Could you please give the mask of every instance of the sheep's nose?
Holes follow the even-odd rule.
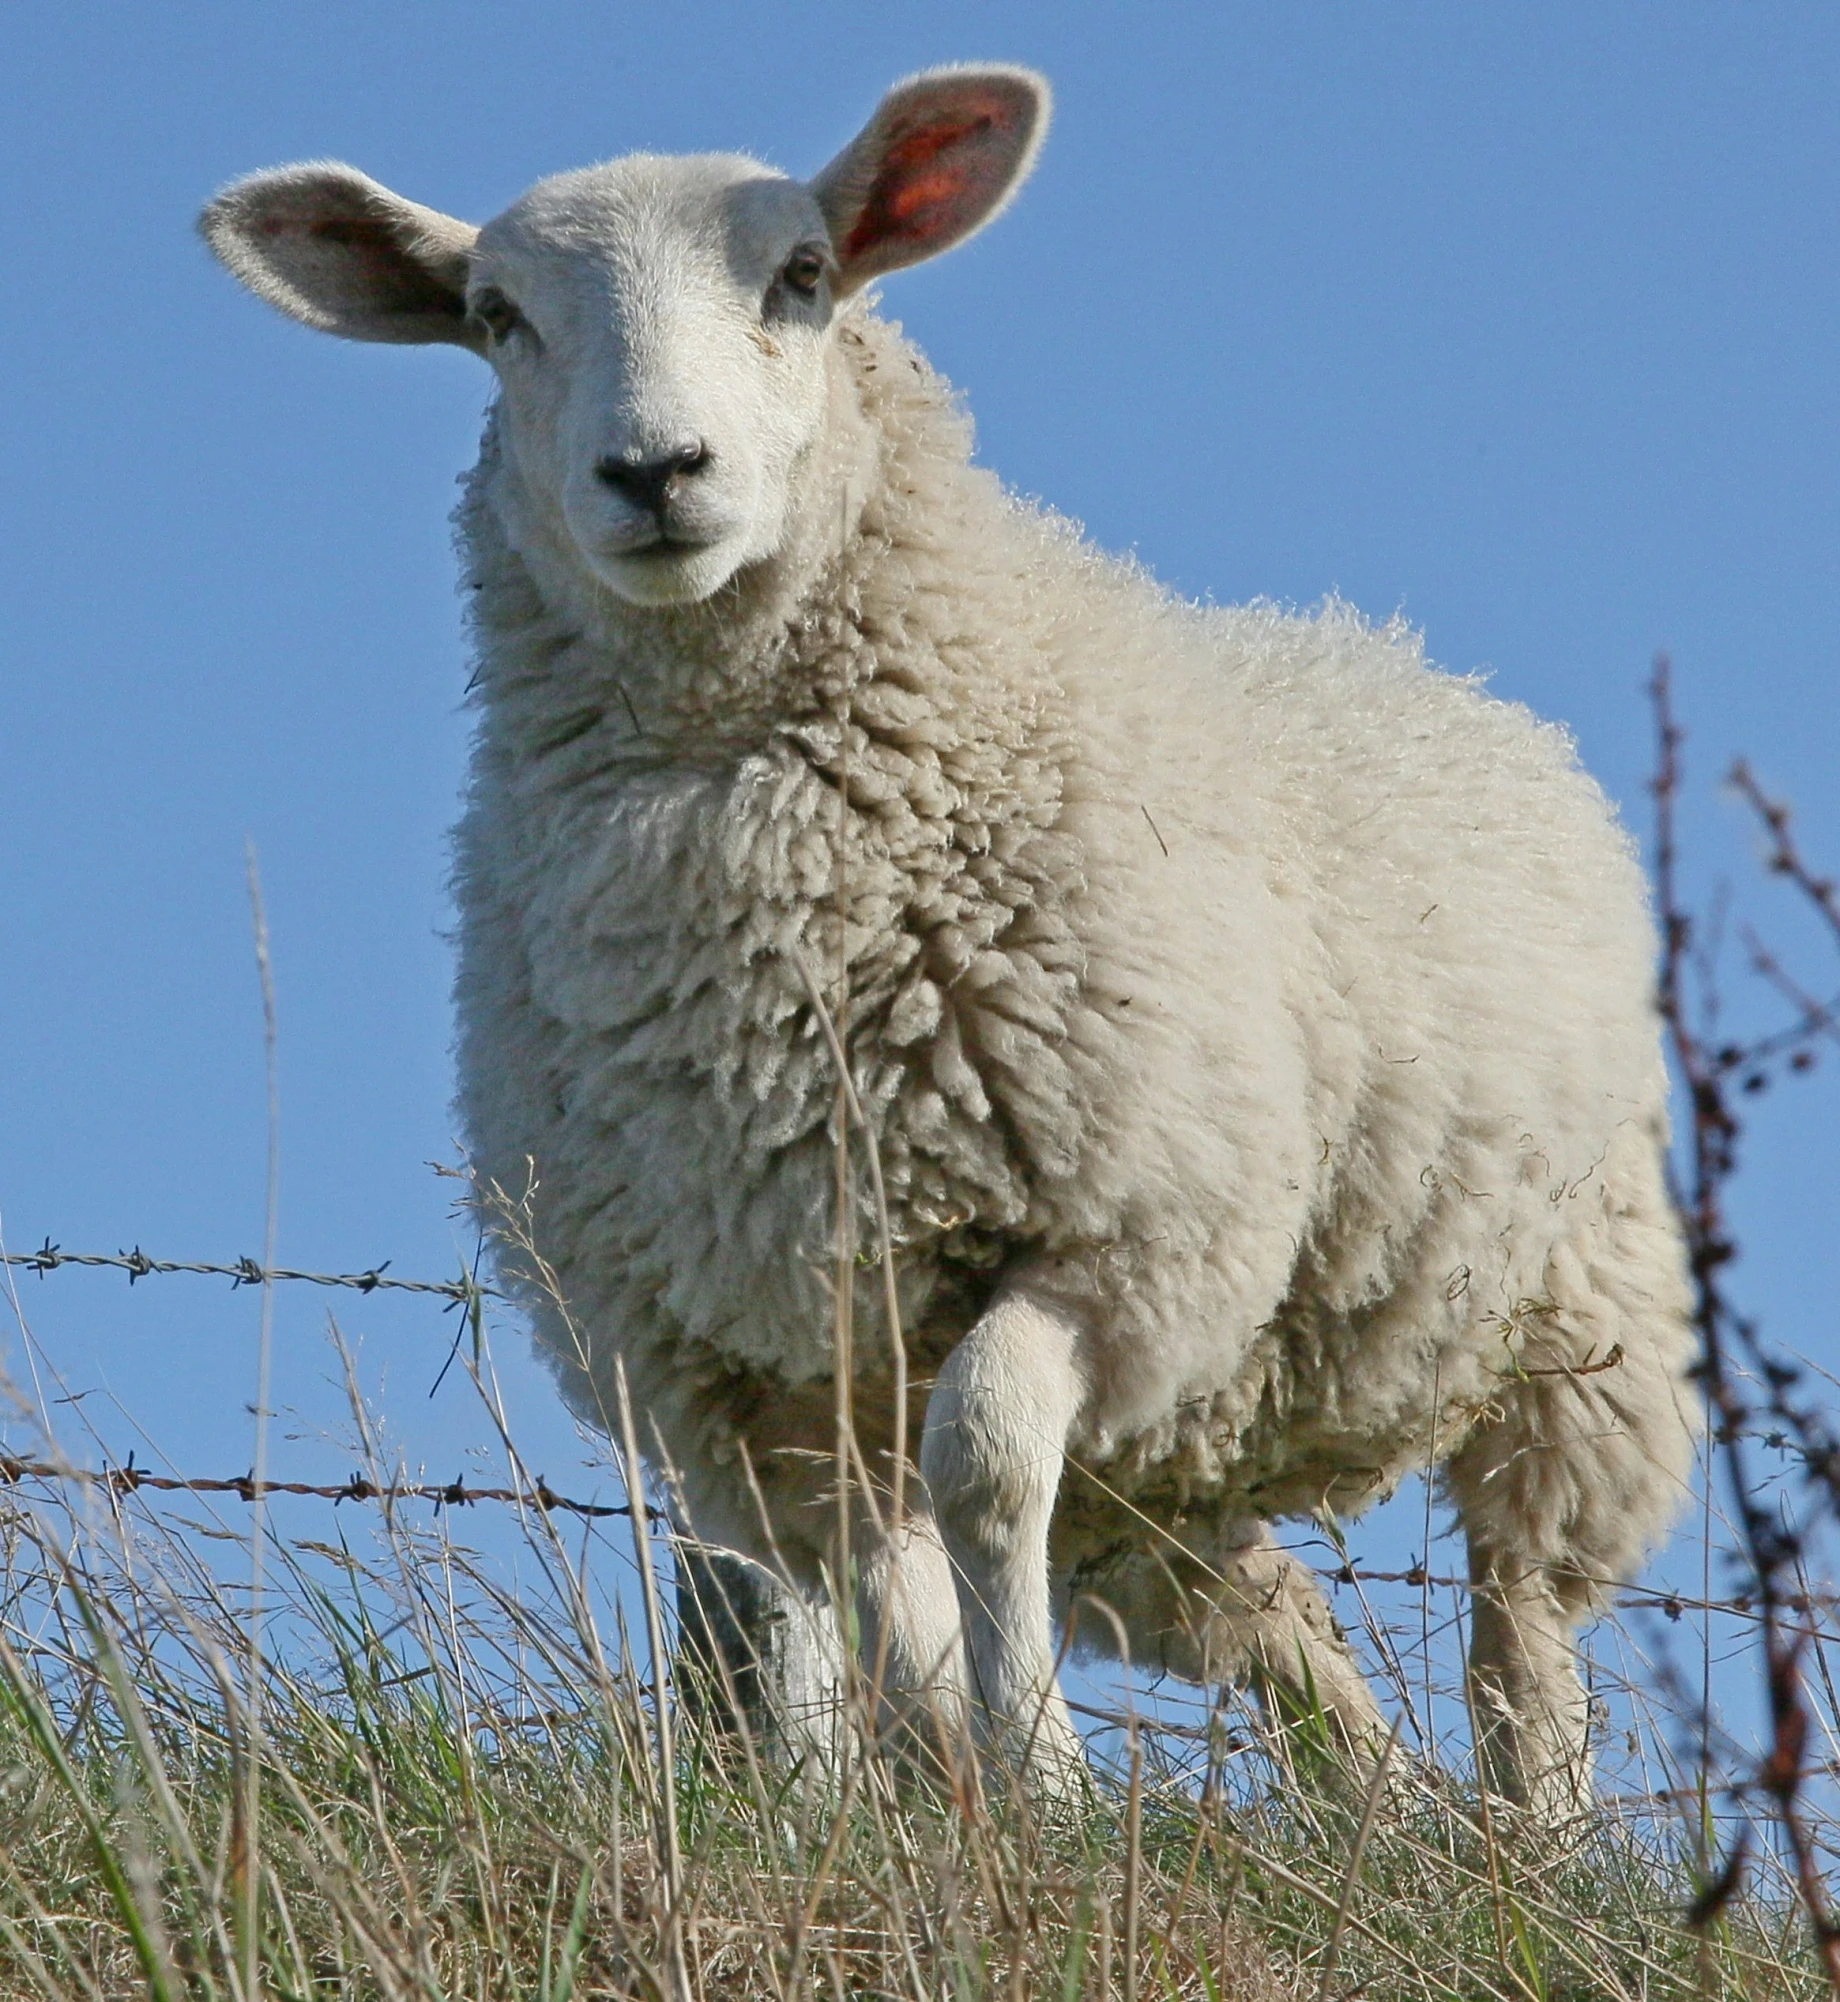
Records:
[[[680,480],[699,474],[710,462],[711,454],[701,440],[687,442],[659,457],[643,458],[635,453],[610,455],[600,460],[595,469],[597,477],[624,499],[656,515],[662,511]]]

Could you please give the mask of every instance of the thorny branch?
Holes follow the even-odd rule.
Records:
[[[1736,1252],[1726,1213],[1725,1192],[1737,1166],[1741,1124],[1732,1107],[1730,1084],[1752,1093],[1767,1087],[1772,1062],[1808,1069],[1811,1041],[1831,1028],[1832,1008],[1795,992],[1800,1017],[1787,1028],[1747,1043],[1719,1041],[1712,959],[1700,956],[1680,886],[1677,824],[1683,735],[1673,715],[1669,660],[1659,656],[1650,687],[1657,729],[1655,865],[1663,936],[1657,1001],[1690,1114],[1684,1161],[1673,1170],[1675,1198],[1685,1229],[1701,1355],[1698,1365],[1754,1585],[1767,1687],[1771,1739],[1747,1786],[1767,1800],[1791,1854],[1798,1888],[1833,1992],[1840,1997],[1840,1927],[1831,1911],[1812,1836],[1800,1810],[1811,1724],[1802,1676],[1809,1631],[1794,1624],[1806,1529],[1767,1503],[1751,1472],[1747,1450],[1752,1409],[1746,1378],[1761,1386],[1763,1407],[1780,1431],[1796,1440],[1815,1509],[1833,1509],[1840,1498],[1840,1445],[1824,1412],[1796,1394],[1803,1372],[1766,1349],[1755,1323],[1738,1312],[1724,1288],[1724,1272]],[[1810,872],[1793,839],[1789,809],[1766,795],[1742,762],[1730,773],[1731,784],[1760,820],[1770,845],[1765,866],[1801,893],[1840,943],[1840,908],[1833,883]],[[1748,1856],[1742,1836],[1689,1915],[1698,1925],[1710,1922],[1737,1891]],[[1786,981],[1771,954],[1753,943],[1752,964],[1782,992]]]

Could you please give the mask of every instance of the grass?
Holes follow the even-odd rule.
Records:
[[[1083,1810],[1045,1819],[1020,1795],[915,1787],[852,1732],[839,1771],[802,1775],[712,1724],[720,1702],[686,1701],[626,1619],[634,1555],[607,1530],[527,1520],[514,1571],[400,1511],[335,1521],[363,1535],[327,1542],[270,1515],[259,1731],[251,1717],[247,1539],[94,1491],[67,1502],[14,1502],[0,1526],[6,1600],[0,1650],[0,1993],[7,1997],[478,1998],[549,2002],[595,1997],[1203,1998],[1812,1996],[1825,1991],[1788,1892],[1766,1871],[1702,1937],[1681,1923],[1699,1884],[1693,1826],[1647,1804],[1605,1811],[1543,1838],[1482,1807],[1464,1777],[1398,1753],[1382,1787],[1351,1792],[1308,1717],[1277,1733],[1242,1708],[1124,1719]]]
[[[1785,1872],[1766,1842],[1741,1887],[1699,1932],[1683,1922],[1731,1838],[1729,1794],[1702,1786],[1693,1733],[1627,1628],[1608,1632],[1628,1668],[1605,1749],[1606,1804],[1557,1833],[1531,1828],[1474,1789],[1466,1744],[1435,1732],[1465,1711],[1450,1671],[1463,1605],[1434,1623],[1429,1585],[1392,1611],[1361,1598],[1362,1640],[1403,1726],[1380,1784],[1352,1785],[1319,1712],[1275,1724],[1226,1695],[1102,1683],[1090,1798],[1049,1814],[962,1763],[943,1784],[897,1772],[847,1702],[835,1760],[804,1771],[734,1730],[729,1705],[672,1656],[668,1541],[637,1515],[622,1522],[522,1513],[509,1553],[476,1550],[424,1502],[350,1510],[278,1499],[229,1522],[95,1481],[13,1487],[0,1507],[0,1999],[573,2002],[592,1997],[702,1998],[1265,2002],[1265,1998],[1812,1998],[1828,1992]],[[468,1369],[522,1494],[536,1488],[505,1431],[481,1311]],[[347,1361],[355,1447],[376,1488],[394,1473]],[[1830,1753],[1835,1737],[1824,1633],[1809,1650],[1809,1683]],[[1827,1855],[1840,1854],[1831,1818],[1815,1831]],[[1325,1556],[1349,1554],[1327,1522]]]
[[[578,2002],[600,1997],[1065,2002],[1350,2002],[1350,1998],[1814,1998],[1828,1992],[1788,1878],[1767,1841],[1707,1927],[1685,1924],[1730,1836],[1728,1791],[1702,1783],[1690,1709],[1642,1666],[1636,1631],[1610,1630],[1629,1669],[1606,1743],[1606,1802],[1559,1832],[1535,1829],[1475,1790],[1466,1745],[1434,1730],[1465,1711],[1449,1670],[1463,1606],[1434,1625],[1428,1585],[1402,1612],[1362,1601],[1362,1640],[1403,1725],[1380,1781],[1362,1789],[1339,1766],[1321,1712],[1274,1723],[1227,1695],[1102,1684],[1091,1797],[1050,1813],[963,1762],[941,1783],[897,1771],[862,1723],[873,1705],[846,1701],[835,1759],[803,1770],[734,1729],[730,1706],[672,1655],[668,1540],[649,1531],[638,1480],[626,1523],[522,1513],[510,1555],[470,1548],[449,1513],[390,1502],[367,1514],[273,1501],[230,1524],[96,1481],[13,1488],[0,1508],[0,2000]],[[536,1489],[504,1429],[480,1300],[469,1364],[519,1493]],[[376,1488],[394,1473],[347,1364],[356,1447]],[[1835,1749],[1824,1633],[1808,1651],[1820,1726]],[[1831,1818],[1815,1831],[1826,1855],[1840,1853]]]
[[[1830,1992],[1768,1829],[1730,1896],[1706,1896],[1734,1835],[1733,1792],[1710,1773],[1712,1641],[1703,1616],[1700,1691],[1617,1626],[1604,1653],[1629,1664],[1610,1699],[1602,1804],[1560,1831],[1533,1829],[1475,1789],[1466,1744],[1435,1729],[1466,1708],[1449,1670],[1461,1607],[1435,1628],[1427,1581],[1408,1620],[1361,1600],[1364,1645],[1404,1725],[1380,1779],[1363,1790],[1337,1765],[1320,1712],[1275,1725],[1231,1699],[1111,1685],[1087,1801],[1048,1815],[964,1765],[931,1786],[894,1771],[848,1702],[834,1760],[804,1771],[724,1727],[725,1701],[673,1661],[656,1548],[638,1508],[629,1552],[601,1525],[527,1514],[514,1558],[488,1557],[391,1503],[355,1538],[275,1507],[230,1528],[94,1483],[11,1493],[0,1513],[0,2000],[584,2002],[590,1997],[709,1998],[1219,2002],[1599,1998],[1813,1998]],[[1830,1607],[1795,1657],[1828,1779],[1840,1771]],[[522,1492],[533,1486],[502,1431],[476,1298],[474,1371]],[[1815,1849],[1840,1856],[1831,1785],[1808,1806]],[[838,1242],[839,1355],[847,1357],[855,1249]],[[1838,930],[1830,885],[1806,875],[1766,811],[1791,872]],[[374,1425],[352,1396],[370,1480],[390,1482]],[[840,1178],[849,1112],[874,1149],[847,1081],[839,1089]],[[1702,1597],[1711,1598],[1714,1510],[1703,1516]],[[271,1100],[270,1245],[273,1239],[273,1014],[265,977]],[[805,975],[841,1076],[844,1056],[815,980]],[[892,1251],[884,1214],[879,1246],[892,1308]]]

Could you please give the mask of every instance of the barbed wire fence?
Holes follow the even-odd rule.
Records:
[[[270,1494],[349,1502],[427,1502],[439,1509],[494,1503],[595,1519],[630,1516],[630,1506],[587,1502],[558,1493],[541,1477],[529,1487],[494,1487],[455,1482],[379,1482],[359,1473],[342,1482],[257,1481],[252,1471],[220,1477],[164,1476],[133,1462],[93,1469],[15,1455],[0,1448],[0,1485],[29,1481],[96,1486],[121,1495],[140,1492],[224,1494],[249,1502]],[[155,1258],[138,1246],[112,1253],[71,1251],[48,1239],[34,1251],[0,1253],[0,1266],[42,1277],[66,1268],[113,1270],[124,1274],[130,1284],[154,1276],[187,1275],[228,1279],[234,1289],[286,1282],[369,1294],[389,1290],[443,1299],[451,1310],[473,1311],[504,1294],[467,1271],[450,1280],[404,1278],[391,1274],[388,1262],[360,1272],[340,1273],[264,1267],[251,1256],[221,1262]],[[1716,1599],[1619,1580],[1602,1580],[1617,1610],[1649,1610],[1675,1622],[1689,1613],[1719,1613],[1760,1622],[1768,1615],[1761,1597],[1744,1591]],[[1470,1580],[1417,1565],[1390,1571],[1347,1562],[1324,1567],[1322,1576],[1333,1584],[1388,1584],[1469,1592]],[[1809,1616],[1840,1609],[1840,1591],[1791,1590],[1777,1594],[1777,1611]],[[1799,1457],[1803,1449],[1784,1430],[1743,1432],[1745,1441]],[[1608,1358],[1555,1373],[1594,1375],[1615,1364]],[[665,1511],[647,1508],[652,1520],[666,1523]]]
[[[132,1453],[123,1464],[90,1469],[58,1461],[20,1456],[0,1448],[0,1485],[29,1481],[97,1487],[119,1496],[141,1492],[231,1495],[249,1504],[273,1494],[385,1505],[424,1500],[439,1509],[494,1503],[591,1519],[631,1517],[631,1505],[592,1503],[557,1493],[541,1475],[529,1487],[470,1485],[462,1478],[449,1482],[375,1480],[361,1473],[335,1484],[258,1479],[253,1470],[222,1477],[166,1475],[138,1466]],[[448,1311],[475,1312],[502,1293],[465,1270],[452,1281],[403,1278],[389,1273],[388,1262],[358,1273],[328,1273],[263,1265],[251,1256],[223,1262],[155,1258],[138,1247],[112,1253],[68,1251],[48,1238],[36,1251],[0,1253],[0,1266],[42,1277],[65,1268],[114,1270],[123,1273],[131,1286],[143,1278],[175,1274],[227,1278],[235,1289],[289,1282],[368,1294],[387,1291],[442,1298]],[[647,1507],[652,1520],[665,1521],[664,1511]]]
[[[464,1270],[458,1279],[439,1281],[400,1278],[389,1272],[390,1261],[363,1272],[338,1274],[265,1266],[250,1256],[227,1262],[182,1261],[153,1258],[138,1247],[114,1253],[69,1252],[48,1238],[36,1251],[0,1254],[0,1265],[43,1276],[65,1267],[113,1269],[126,1273],[130,1285],[147,1276],[181,1274],[228,1278],[235,1287],[291,1282],[354,1290],[364,1294],[390,1290],[443,1297],[454,1307],[468,1307],[502,1295]]]
[[[233,1495],[248,1504],[275,1494],[343,1501],[390,1504],[424,1500],[441,1509],[491,1502],[548,1512],[563,1512],[589,1519],[631,1516],[631,1506],[589,1503],[558,1494],[541,1478],[532,1488],[470,1486],[465,1482],[376,1482],[361,1474],[333,1485],[256,1478],[251,1472],[224,1477],[167,1476],[136,1465],[132,1454],[124,1465],[93,1469],[0,1454],[0,1482],[40,1481],[98,1487],[119,1495],[153,1492]],[[651,1520],[666,1521],[663,1511],[647,1508]]]

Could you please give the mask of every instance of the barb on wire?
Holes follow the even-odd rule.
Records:
[[[363,1273],[335,1274],[265,1266],[250,1256],[228,1263],[155,1259],[137,1247],[113,1254],[69,1252],[48,1238],[37,1251],[0,1254],[0,1264],[43,1276],[66,1266],[112,1269],[126,1272],[130,1285],[143,1277],[178,1273],[227,1278],[237,1287],[286,1282],[297,1282],[369,1293],[390,1290],[441,1297],[453,1305],[467,1306],[481,1299],[503,1297],[466,1271],[455,1280],[436,1281],[401,1278],[389,1275],[389,1260]]]
[[[360,1474],[335,1485],[256,1479],[251,1472],[224,1478],[166,1476],[135,1466],[132,1455],[122,1467],[87,1469],[0,1453],[0,1482],[10,1486],[26,1479],[103,1488],[114,1494],[132,1494],[147,1490],[165,1493],[230,1494],[247,1503],[279,1493],[334,1501],[371,1501],[387,1505],[410,1500],[431,1501],[438,1509],[490,1502],[570,1514],[589,1519],[630,1516],[630,1506],[589,1503],[557,1494],[541,1476],[532,1488],[469,1486],[462,1478],[451,1483],[375,1482]],[[662,1511],[648,1507],[648,1516],[657,1521],[667,1520]]]

